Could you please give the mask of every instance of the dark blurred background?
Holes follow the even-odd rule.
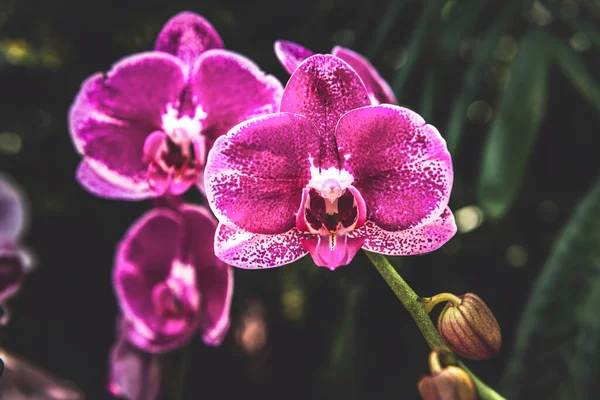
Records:
[[[31,223],[24,241],[35,253],[39,264],[11,304],[13,319],[0,333],[2,347],[79,386],[89,399],[111,399],[106,389],[108,351],[113,341],[117,306],[110,282],[114,247],[131,223],[152,206],[150,202],[122,202],[99,199],[83,190],[73,177],[80,158],[72,146],[67,127],[67,111],[82,81],[92,73],[108,70],[121,57],[151,49],[162,25],[178,11],[191,10],[203,15],[215,26],[228,48],[246,55],[285,83],[289,77],[273,54],[273,42],[278,39],[292,40],[323,54],[338,44],[366,54],[395,89],[401,105],[415,109],[446,136],[453,135],[451,149],[455,167],[455,184],[450,204],[461,231],[439,251],[428,255],[393,259],[394,264],[419,295],[475,292],[487,302],[503,329],[503,349],[495,359],[466,364],[492,387],[499,383],[513,348],[517,326],[533,284],[575,205],[589,189],[600,171],[598,159],[600,112],[598,93],[600,5],[598,1],[416,0],[199,1],[109,0],[91,2],[78,0],[0,0],[0,168],[20,183],[30,199]],[[257,271],[236,270],[231,330],[221,348],[206,348],[198,337],[193,342],[184,398],[335,399],[418,399],[416,381],[427,372],[428,348],[411,318],[361,252],[352,263],[333,272],[314,266],[309,257],[283,268]],[[171,399],[178,380],[180,352],[165,356],[165,399]],[[252,332],[243,322],[248,315],[262,316]],[[203,201],[196,192],[187,198],[198,203]],[[512,123],[494,126],[501,118]]]

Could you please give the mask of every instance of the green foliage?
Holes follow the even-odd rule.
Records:
[[[532,29],[520,41],[520,50],[510,69],[510,80],[501,97],[496,116],[492,121],[483,152],[481,170],[478,186],[478,195],[480,204],[488,216],[498,219],[505,214],[517,195],[530,151],[544,119],[548,92],[548,74],[551,62],[547,33],[540,29]]]
[[[600,83],[595,78],[592,72],[585,62],[583,58],[564,42],[555,39],[552,43],[555,49],[558,63],[564,73],[574,86],[588,102],[594,106],[600,111]]]
[[[464,74],[463,86],[459,94],[453,102],[450,112],[448,125],[446,131],[446,136],[449,150],[453,154],[458,150],[458,146],[462,137],[467,121],[467,110],[469,105],[479,93],[490,67],[494,61],[493,55],[501,38],[509,32],[514,22],[515,15],[519,9],[521,2],[520,0],[513,0],[504,7],[504,8],[487,31],[471,64]]]
[[[516,345],[503,382],[503,391],[509,399],[590,399],[599,393],[600,355],[600,314],[597,308],[600,304],[600,178],[577,208],[536,282],[518,330]]]

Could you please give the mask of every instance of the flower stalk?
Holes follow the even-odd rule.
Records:
[[[413,318],[430,348],[439,347],[449,350],[442,340],[438,333],[429,316],[429,312],[426,305],[399,274],[384,255],[376,253],[365,251],[367,256],[391,289]],[[472,373],[460,360],[457,364],[466,371],[474,382],[477,389],[480,400],[507,400],[489,387]]]

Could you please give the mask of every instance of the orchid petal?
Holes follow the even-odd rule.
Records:
[[[346,235],[339,235],[335,237],[335,243],[332,248],[329,236],[323,235],[302,240],[303,247],[308,250],[317,266],[325,267],[333,271],[340,266],[347,265],[351,262],[355,255],[362,246],[364,241],[363,237],[350,238]]]
[[[18,292],[24,279],[25,279],[26,272],[24,268],[24,263],[17,245],[10,238],[0,239],[0,304],[4,303],[4,302]]]
[[[409,229],[391,232],[381,228],[371,221],[369,221],[361,228],[351,232],[350,236],[365,238],[363,248],[370,251],[387,255],[398,256],[423,254],[436,250],[453,237],[457,230],[454,218],[449,208],[445,208],[441,215],[436,219],[427,224],[414,227]]]
[[[275,54],[288,73],[292,74],[300,63],[310,56],[314,55],[314,52],[294,42],[280,40],[275,42],[274,47]]]
[[[283,90],[281,83],[274,76],[265,74],[256,64],[246,57],[227,50],[208,50],[198,59],[194,67],[191,78],[192,96],[193,102],[198,105],[206,115],[202,133],[207,136],[208,142],[206,148],[210,149],[212,142],[218,137],[224,134],[231,128],[241,122],[254,117],[277,111]]]
[[[143,148],[146,137],[152,132],[161,128],[161,119],[168,107],[178,104],[181,93],[186,83],[187,67],[178,59],[170,55],[158,52],[147,52],[125,58],[115,64],[107,74],[96,73],[84,82],[69,112],[70,133],[76,149],[88,159],[102,180],[117,187],[112,194],[118,193],[123,187],[131,186],[133,192],[138,192],[145,181],[146,165],[143,161]]]
[[[287,84],[282,97],[280,111],[303,115],[313,122],[318,129],[322,138],[321,168],[339,167],[339,161],[335,144],[334,131],[340,117],[345,113],[353,109],[371,104],[368,94],[363,82],[353,69],[345,62],[339,58],[331,55],[318,55],[310,57],[302,62],[294,72]]]
[[[116,294],[125,317],[130,323],[132,328],[129,333],[129,340],[137,346],[149,352],[163,352],[181,346],[193,335],[200,323],[200,301],[196,283],[195,267],[185,259],[178,258],[184,233],[182,218],[178,214],[168,209],[161,208],[152,210],[143,216],[130,228],[117,248],[113,278]],[[182,309],[178,315],[172,317],[166,316],[159,307],[177,307]],[[177,294],[179,305],[172,305],[173,292]]]
[[[348,112],[340,119],[336,132],[336,138],[343,165],[355,178],[354,185],[362,195],[368,207],[368,218],[383,229],[390,231],[403,230],[436,220],[448,204],[453,178],[452,162],[444,140],[435,127],[429,125],[416,113],[407,109],[391,105],[381,105],[362,108]]]
[[[110,352],[109,363],[110,370],[109,375],[108,389],[113,396],[134,400],[153,400],[157,399],[160,392],[161,378],[161,370],[158,356],[142,351],[127,341],[127,331],[131,328],[125,320],[118,321],[118,329],[117,338]]]
[[[8,237],[14,239],[18,239],[22,234],[26,224],[26,210],[24,202],[25,196],[17,186],[12,183],[12,180],[0,173],[0,237]]]
[[[84,158],[79,165],[76,174],[77,181],[89,192],[97,196],[111,199],[134,200],[142,200],[154,196],[156,191],[149,187],[147,180],[132,180],[108,169],[103,165],[93,160]]]
[[[319,157],[319,135],[314,125],[305,117],[284,113],[279,113],[260,117],[241,123],[229,131],[227,135],[218,139],[210,152],[205,170],[206,193],[210,207],[220,221],[257,234],[283,234],[295,226],[295,214],[301,201],[302,188],[306,186],[311,176],[310,169],[312,160]]]
[[[185,229],[185,242],[184,249],[191,256],[196,267],[198,285],[202,298],[201,312],[202,316],[201,327],[203,331],[203,340],[207,345],[215,346],[220,344],[228,331],[230,323],[230,308],[234,285],[232,268],[216,257],[214,251],[214,239],[217,223],[207,208],[197,206],[183,205],[181,211]]]
[[[223,42],[214,28],[206,19],[199,15],[188,11],[184,11],[177,14],[170,19],[163,27],[157,38],[154,50],[166,52],[175,56],[191,67],[195,61],[201,54],[210,49],[223,48]]]
[[[226,226],[220,222],[215,239],[215,254],[222,260],[236,267],[248,269],[255,269],[276,267],[294,262],[308,253],[301,244],[301,240],[311,237],[293,228],[283,234],[267,235],[255,234]]]
[[[332,54],[346,61],[357,73],[363,81],[369,93],[371,94],[375,101],[373,104],[387,103],[392,104],[398,104],[395,95],[387,82],[380,76],[378,72],[368,59],[356,52],[340,46],[335,46],[332,51]]]

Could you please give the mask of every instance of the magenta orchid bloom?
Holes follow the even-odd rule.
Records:
[[[108,389],[111,394],[117,397],[134,400],[153,400],[157,399],[160,393],[161,381],[161,366],[157,355],[144,352],[131,344],[127,339],[128,335],[128,330],[132,329],[130,325],[124,319],[120,317],[117,323],[117,338],[110,352],[109,365],[109,376]]]
[[[372,104],[376,105],[384,103],[398,105],[397,100],[390,86],[380,75],[373,65],[362,55],[352,50],[340,46],[336,46],[332,49],[331,54],[340,58],[347,62],[356,72],[360,77],[365,85]],[[300,45],[293,42],[280,40],[275,42],[274,47],[276,55],[283,66],[291,75],[301,62],[307,58],[315,54],[310,50]]]
[[[427,124],[416,112],[394,105],[371,105],[365,85],[353,68],[340,58],[330,55],[314,55],[302,62],[292,75],[284,91],[279,113],[260,117],[241,123],[217,140],[208,158],[205,174],[208,203],[220,222],[215,239],[215,254],[229,264],[244,268],[274,267],[289,263],[309,253],[317,265],[332,269],[349,263],[360,248],[388,255],[413,255],[433,251],[450,239],[456,232],[454,217],[447,206],[453,180],[452,162],[444,140],[436,128]]]
[[[26,211],[24,203],[24,196],[8,178],[0,175],[0,304],[4,309],[0,318],[0,325],[5,325],[8,321],[8,309],[3,305],[9,298],[13,296],[19,291],[28,270],[30,266],[28,258],[25,253],[20,247],[19,240],[23,233],[26,222]]]
[[[74,145],[83,158],[77,170],[77,179],[84,188],[100,197],[128,200],[139,200],[168,194],[179,195],[196,183],[203,192],[202,176],[206,155],[216,138],[238,123],[255,116],[275,112],[281,98],[282,86],[275,78],[262,72],[250,59],[236,53],[222,49],[223,42],[212,26],[201,16],[188,12],[183,12],[173,17],[165,26],[157,38],[155,50],[126,57],[116,63],[108,73],[95,73],[84,82],[69,112],[70,131]]]
[[[231,268],[215,257],[213,250],[213,239],[217,223],[208,210],[199,206],[181,205],[177,211],[166,208],[156,208],[142,216],[127,232],[117,248],[113,278],[115,290],[124,317],[131,329],[127,329],[127,339],[140,349],[153,353],[165,352],[181,346],[200,330],[207,345],[215,346],[221,343],[229,327],[229,314],[233,285],[233,273]]]

